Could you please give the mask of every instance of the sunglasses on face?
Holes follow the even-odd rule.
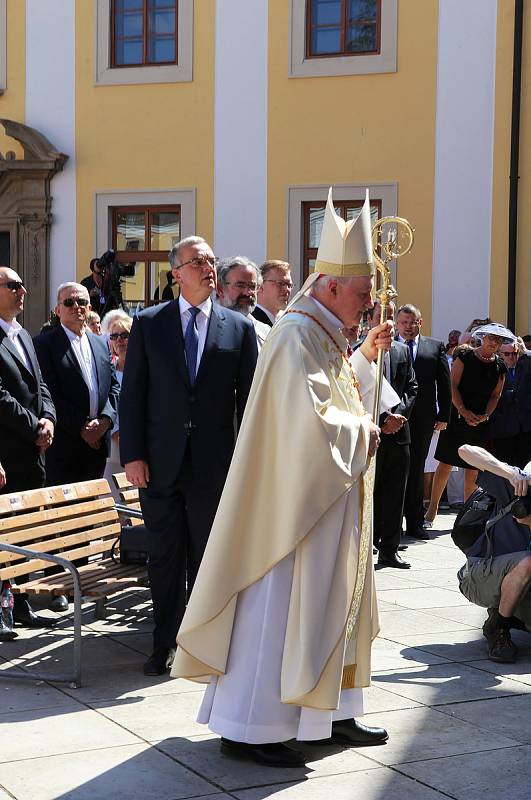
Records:
[[[18,280],[9,280],[2,284],[0,284],[0,288],[7,288],[14,292],[18,291],[21,289],[25,288],[23,282]]]
[[[62,301],[62,304],[66,307],[72,307],[76,305],[81,307],[85,307],[89,304],[89,300],[83,297],[69,297]]]
[[[109,339],[112,341],[117,341],[118,339],[122,341],[126,341],[129,337],[129,332],[127,331],[122,331],[124,332],[117,333],[113,333],[109,335]]]

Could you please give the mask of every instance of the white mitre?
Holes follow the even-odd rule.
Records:
[[[375,271],[373,256],[369,192],[367,188],[365,200],[360,213],[356,218],[346,221],[335,212],[332,196],[332,187],[330,187],[327,200],[316,261],[312,272],[290,302],[288,308],[302,295],[307,293],[311,286],[321,274],[339,277],[374,277]]]

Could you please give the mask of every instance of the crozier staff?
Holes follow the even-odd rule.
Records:
[[[208,682],[198,719],[222,736],[221,751],[268,765],[294,767],[304,763],[303,754],[282,744],[288,740],[329,740],[352,745],[384,743],[387,731],[358,724],[354,717],[362,712],[362,687],[369,685],[371,641],[379,632],[372,563],[371,490],[363,483],[368,461],[379,443],[379,431],[361,401],[366,391],[373,391],[377,348],[390,348],[392,326],[388,322],[373,329],[349,361],[349,345],[340,329],[358,324],[362,313],[372,305],[373,271],[369,197],[359,217],[347,223],[335,214],[330,190],[314,274],[273,328],[262,348],[236,448],[208,544],[180,631],[172,675]]]

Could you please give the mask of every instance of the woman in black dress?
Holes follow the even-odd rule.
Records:
[[[488,332],[482,336],[480,346],[475,348],[469,347],[461,348],[453,363],[451,372],[452,404],[450,419],[447,429],[441,432],[434,457],[440,462],[435,472],[430,502],[425,518],[426,527],[430,527],[437,513],[439,502],[453,466],[463,467],[465,471],[464,501],[474,492],[477,472],[461,459],[458,454],[458,447],[467,444],[485,447],[487,438],[488,422],[498,403],[504,384],[506,369],[504,362],[497,354],[498,349],[509,337]],[[491,323],[487,329],[496,329],[497,325]],[[502,325],[498,327],[503,331],[510,334]],[[481,336],[481,328],[474,333]]]

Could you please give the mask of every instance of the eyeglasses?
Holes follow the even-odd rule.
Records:
[[[285,288],[290,290],[293,288],[293,284],[291,281],[271,279],[264,279],[263,283],[268,282],[270,282],[276,284],[279,289]]]
[[[129,332],[127,331],[122,331],[124,332],[117,333],[113,333],[109,335],[109,339],[112,341],[117,341],[118,339],[122,341],[126,341],[129,337]]]
[[[69,297],[64,299],[61,303],[66,307],[72,307],[75,305],[82,307],[89,305],[89,300],[83,297]]]
[[[0,284],[0,288],[7,288],[14,292],[18,291],[25,288],[24,283],[18,280],[9,280],[2,284]]]
[[[247,289],[252,292],[256,292],[258,287],[257,288],[257,284],[252,282],[237,281],[233,283],[227,281],[226,285],[230,286],[234,286],[238,290],[242,291]]]
[[[176,266],[176,268],[180,268],[187,265],[190,265],[196,268],[202,269],[206,266],[213,268],[215,265],[217,259],[213,256],[197,256]]]

